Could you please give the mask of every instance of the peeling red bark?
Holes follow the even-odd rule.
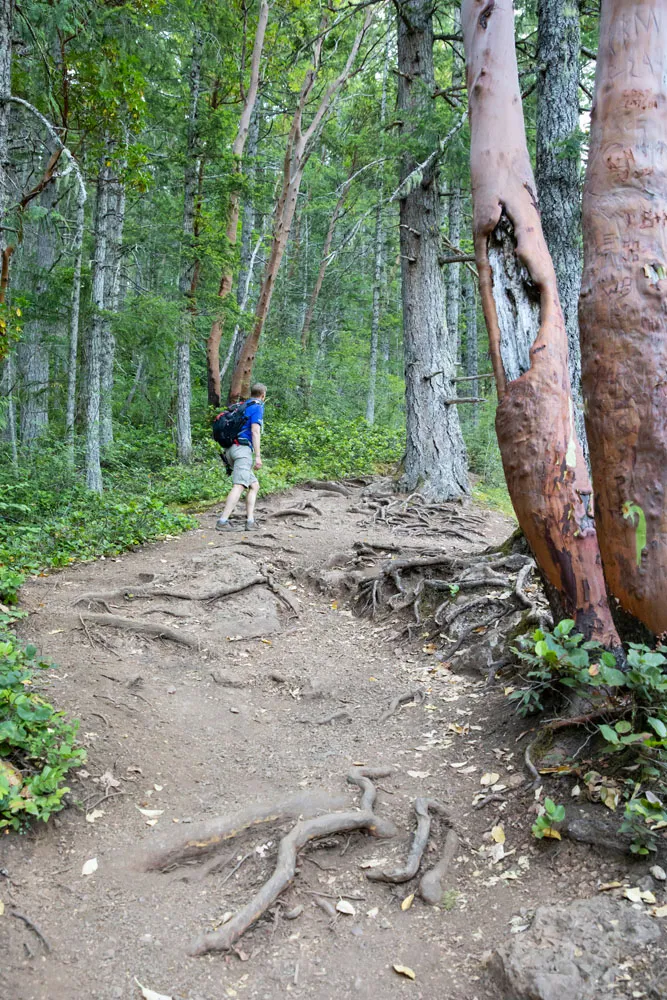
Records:
[[[567,340],[553,265],[544,240],[536,199],[534,178],[527,149],[515,51],[512,0],[464,0],[462,10],[471,128],[471,165],[474,239],[481,293],[499,399],[496,427],[508,488],[519,523],[534,553],[542,574],[560,595],[564,613],[573,618],[582,632],[613,648],[620,646],[608,605],[591,505],[592,489],[575,429],[567,360]]]
[[[609,589],[627,610],[656,634],[667,631],[667,165],[665,138],[667,134],[667,11],[664,0],[605,0],[602,7],[589,157],[583,201],[584,269],[579,310],[586,423],[591,455],[600,546]]]

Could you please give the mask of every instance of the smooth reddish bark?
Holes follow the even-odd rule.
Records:
[[[259,84],[259,71],[269,12],[268,0],[262,0],[260,7],[251,60],[250,78],[237,134],[232,147],[232,152],[234,159],[234,172],[238,175],[241,171],[243,154],[249,130],[252,113],[256,102]],[[220,403],[220,345],[222,334],[223,320],[219,314],[213,321],[207,344],[207,365],[208,403],[216,408]],[[236,246],[240,208],[240,191],[237,189],[232,191],[228,208],[226,231],[227,244],[230,248]],[[222,273],[218,295],[223,302],[233,288],[233,271],[231,265],[227,265]]]
[[[591,504],[592,490],[575,430],[567,360],[567,340],[554,269],[543,235],[535,192],[535,183],[527,149],[515,50],[512,0],[463,0],[462,11],[471,129],[471,171],[474,216],[473,227],[482,301],[499,399],[496,427],[508,488],[519,523],[534,553],[543,576],[558,593],[564,614],[575,619],[580,630],[610,647],[621,646],[609,610]]]
[[[667,131],[667,11],[664,0],[603,0],[590,147],[583,202],[584,268],[579,311],[582,347],[583,385],[601,552],[609,588],[624,608],[657,634],[667,631],[667,160],[665,155]]]

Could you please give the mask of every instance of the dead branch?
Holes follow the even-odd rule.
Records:
[[[454,829],[449,829],[446,838],[442,855],[438,863],[428,872],[422,878],[419,885],[419,894],[424,901],[431,905],[438,905],[442,900],[444,890],[442,882],[458,849],[459,839]]]
[[[32,930],[42,943],[47,952],[51,952],[51,946],[48,940],[39,927],[28,917],[24,914],[14,909],[10,909],[10,916],[23,922],[28,928]]]
[[[348,802],[344,796],[333,797],[320,793],[310,792],[266,804],[258,803],[230,816],[220,816],[192,826],[186,836],[180,835],[148,849],[140,860],[141,871],[165,870],[191,860],[203,858],[220,849],[228,840],[237,836],[247,829],[256,825],[282,821],[301,816],[312,816],[326,809],[342,808]]]
[[[366,876],[369,880],[389,882],[395,884],[403,883],[412,879],[418,872],[422,857],[427,844],[431,826],[431,814],[435,813],[448,818],[448,813],[444,806],[436,800],[420,797],[415,800],[414,808],[417,819],[417,825],[406,863],[403,867],[388,871],[387,870],[366,872]]]
[[[199,640],[191,635],[162,624],[126,618],[120,616],[105,614],[89,614],[81,617],[83,621],[91,624],[111,627],[128,632],[133,632],[153,638],[165,638],[182,645],[192,648],[198,649],[200,645]]]
[[[345,812],[334,812],[299,822],[280,842],[276,867],[272,876],[246,905],[230,921],[217,931],[204,934],[193,943],[189,953],[193,955],[202,955],[212,951],[225,951],[231,949],[248,928],[258,920],[292,881],[295,874],[298,852],[311,840],[340,832],[365,829],[376,837],[390,838],[397,834],[393,823],[376,815],[373,810],[376,794],[372,779],[388,776],[392,770],[385,768],[353,768],[348,775],[348,780],[362,789],[361,810]]]
[[[382,714],[377,721],[381,723],[386,721],[402,706],[412,702],[418,705],[423,703],[426,697],[425,691],[421,688],[416,689],[396,697],[390,701],[388,708]]]

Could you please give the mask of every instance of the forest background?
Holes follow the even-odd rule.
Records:
[[[404,453],[406,416],[399,206],[421,178],[420,168],[437,157],[443,299],[442,335],[456,364],[456,405],[476,495],[510,511],[494,429],[496,399],[477,291],[472,243],[467,108],[458,4],[443,2],[433,8],[434,87],[416,111],[398,109],[397,14],[390,4],[324,4],[298,0],[270,4],[258,71],[257,94],[239,155],[239,123],[252,86],[252,51],[264,5],[253,2],[43,2],[2,0],[4,24],[13,19],[4,44],[4,104],[9,145],[3,159],[8,195],[4,209],[0,421],[0,602],[12,604],[25,575],[124,548],[192,525],[186,511],[222,498],[228,484],[209,433],[213,404],[206,354],[212,326],[221,324],[220,365],[223,401],[255,315],[270,257],[291,129],[309,72],[311,89],[303,103],[303,131],[330,97],[310,137],[285,246],[253,371],[267,386],[264,493],[312,478],[334,477],[398,463]],[[571,185],[570,202],[578,204],[587,137],[597,26],[595,4],[565,13],[577,63],[559,69],[576,75],[579,105],[557,139],[539,130],[538,6],[529,2],[516,11],[517,47],[530,152],[546,142]],[[581,240],[575,211],[569,267],[578,272]],[[239,223],[230,231],[231,208],[237,203]],[[220,296],[225,276],[233,290]]]

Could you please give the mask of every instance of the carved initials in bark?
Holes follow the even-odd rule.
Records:
[[[473,227],[482,301],[499,397],[496,426],[508,487],[517,516],[545,578],[560,593],[564,613],[574,618],[582,631],[611,647],[620,646],[608,606],[591,506],[592,490],[574,427],[572,401],[567,365],[567,341],[554,270],[543,236],[535,195],[535,185],[526,144],[515,52],[512,0],[464,0],[462,9],[471,127],[471,168],[474,216]]]

